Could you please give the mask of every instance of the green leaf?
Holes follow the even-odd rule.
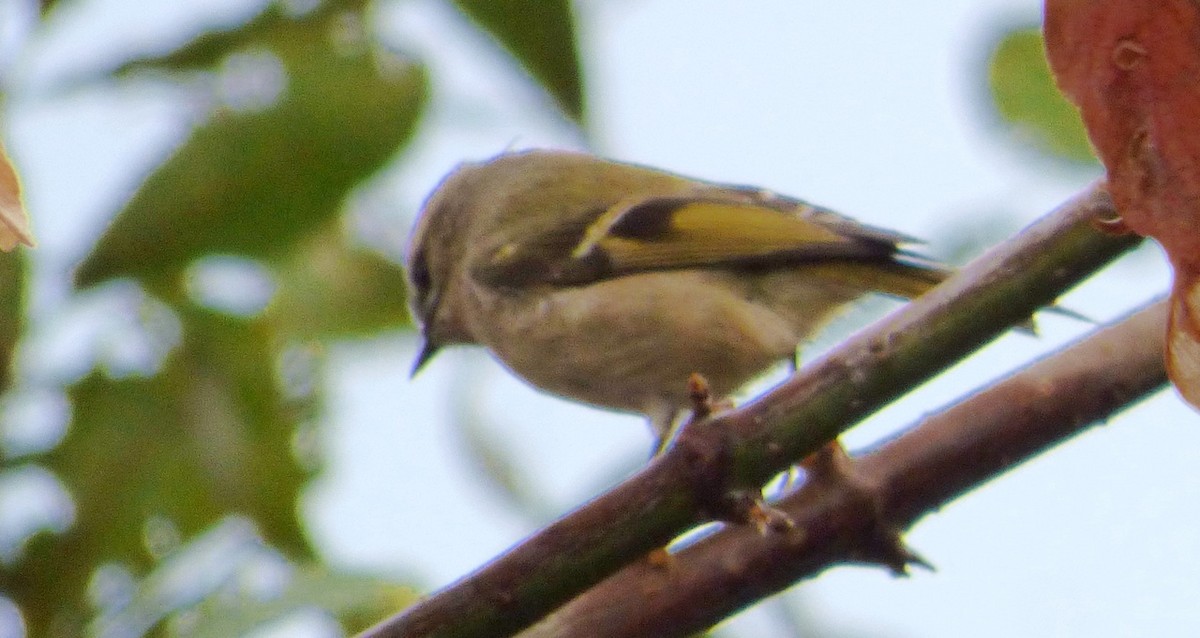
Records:
[[[583,123],[586,114],[583,81],[577,45],[574,18],[568,0],[454,0],[456,6],[465,14],[495,38],[521,65],[527,72],[553,96],[563,113],[576,123]]]
[[[400,266],[375,252],[361,247],[349,245],[339,228],[312,236],[307,244],[300,246],[278,270],[279,289],[267,310],[267,320],[273,322],[282,333],[302,338],[321,338],[363,335],[387,329],[411,326],[406,300],[406,277]]]
[[[0,393],[9,388],[12,382],[14,356],[18,342],[24,327],[24,303],[26,260],[24,252],[19,250],[0,254]]]
[[[182,316],[183,341],[155,376],[114,379],[95,371],[68,389],[74,415],[62,443],[41,459],[70,491],[76,507],[75,522],[63,535],[42,534],[31,539],[21,560],[11,568],[0,568],[0,586],[21,607],[34,635],[44,635],[51,622],[72,627],[84,614],[84,592],[92,571],[105,562],[116,562],[138,570],[151,566],[153,555],[145,531],[150,518],[168,521],[185,537],[199,532],[228,515],[238,513],[252,517],[268,541],[294,556],[309,558],[312,554],[296,513],[296,499],[313,469],[300,466],[292,450],[297,416],[303,412],[305,399],[285,399],[278,382],[274,337],[259,324],[189,308]]]
[[[1040,29],[1034,27],[1011,30],[996,44],[989,59],[988,77],[993,106],[1016,138],[1044,153],[1073,161],[1095,163],[1095,159],[1078,111],[1057,89],[1046,58]]]
[[[266,259],[286,252],[296,241],[325,226],[339,211],[349,191],[384,165],[411,136],[426,100],[427,78],[420,67],[376,48],[361,30],[361,17],[346,13],[293,20],[278,16],[267,27],[255,27],[258,40],[257,63],[268,77],[275,59],[286,73],[286,83],[276,103],[260,111],[219,111],[147,178],[78,269],[75,282],[82,287],[120,276],[133,276],[162,293],[161,282],[170,286],[191,261],[204,254],[223,253]]]

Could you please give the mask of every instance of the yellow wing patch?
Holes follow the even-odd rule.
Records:
[[[801,215],[804,211],[800,207],[792,214],[750,203],[669,198],[658,200],[620,203],[599,217],[589,229],[572,256],[578,259],[602,251],[615,270],[672,268],[746,261],[781,253],[795,253],[792,258],[810,251],[815,259],[825,254],[832,258],[844,251],[861,252],[855,241]],[[875,244],[871,252],[881,255],[891,251],[892,247]]]

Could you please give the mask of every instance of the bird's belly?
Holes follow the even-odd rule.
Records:
[[[507,367],[534,385],[552,393],[608,408],[636,412],[687,407],[687,378],[693,373],[703,374],[717,395],[727,395],[781,359],[791,356],[802,334],[767,306],[749,301],[719,273],[677,271],[669,273],[649,273],[615,279],[577,288],[562,288],[519,296],[509,296],[484,291],[476,296],[478,303],[493,305],[475,316],[505,317],[509,320],[474,327],[478,340],[489,347]]]

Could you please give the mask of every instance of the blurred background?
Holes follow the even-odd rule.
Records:
[[[403,256],[408,230],[424,196],[456,163],[532,146],[578,148],[707,179],[760,185],[928,240],[927,253],[960,263],[1054,207],[1100,175],[1073,111],[1055,94],[1041,53],[1036,0],[865,2],[654,0],[495,2],[488,0],[180,0],[163,4],[100,0],[0,0],[0,136],[20,173],[39,248],[0,257],[0,384],[0,636],[338,636],[358,630],[483,564],[535,529],[617,482],[644,462],[651,442],[643,422],[538,395],[472,348],[443,353],[415,380],[408,377],[417,342],[404,305]],[[1200,419],[1167,390],[1112,421],[982,487],[920,523],[907,540],[938,568],[900,581],[877,568],[838,567],[717,627],[719,636],[1185,636],[1200,624],[1200,541],[1196,535]],[[851,449],[869,446],[925,414],[1092,329],[1084,322],[1046,315],[1038,338],[1010,334],[868,420],[845,437]],[[1146,245],[1065,297],[1061,303],[1101,322],[1120,316],[1167,289],[1169,274],[1156,248]],[[809,357],[893,307],[891,301],[865,301],[805,351]]]

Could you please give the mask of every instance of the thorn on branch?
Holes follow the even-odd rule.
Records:
[[[856,464],[839,442],[833,441],[808,457],[802,464],[807,474],[807,481],[815,488],[822,490],[842,490],[864,503],[869,510],[872,523],[865,541],[854,553],[854,559],[884,566],[895,576],[909,576],[909,566],[917,566],[936,572],[934,566],[904,543],[900,526],[888,521],[876,483],[859,472]]]
[[[936,569],[929,561],[905,544],[901,533],[897,527],[877,524],[868,539],[850,558],[857,560],[886,567],[895,577],[906,577],[910,575],[909,568],[916,566],[935,573]]]

